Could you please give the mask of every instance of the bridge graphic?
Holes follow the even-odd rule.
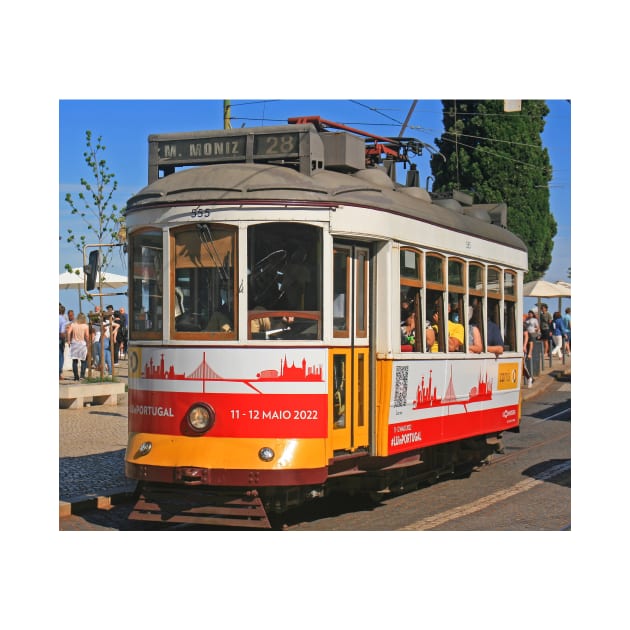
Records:
[[[467,403],[492,400],[492,380],[488,378],[487,371],[484,377],[480,372],[477,385],[471,388],[467,399],[458,399],[454,388],[452,366],[449,381],[444,396],[440,398],[437,394],[437,387],[434,386],[432,376],[432,370],[429,371],[428,381],[425,384],[425,377],[423,376],[420,383],[417,388],[416,397],[413,405],[413,409],[421,409],[444,406],[455,405],[464,405],[465,410],[467,410]]]
[[[304,357],[297,367],[294,362],[289,364],[286,354],[280,364],[279,369],[266,369],[257,373],[255,378],[224,378],[208,364],[204,351],[200,362],[189,374],[176,372],[173,364],[166,366],[163,353],[158,364],[154,364],[152,356],[145,365],[141,375],[142,379],[173,380],[215,381],[241,382],[248,385],[256,391],[260,391],[251,384],[257,382],[271,382],[275,381],[288,382],[323,382],[323,369],[321,365],[308,365]]]

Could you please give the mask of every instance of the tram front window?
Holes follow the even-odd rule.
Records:
[[[175,279],[172,297],[174,333],[213,333],[225,338],[235,337],[234,311],[234,258],[236,235],[234,228],[207,224],[200,224],[173,231]]]
[[[322,253],[321,228],[295,223],[266,223],[248,227],[248,337],[256,339],[322,339],[321,317]]]
[[[145,338],[160,335],[163,327],[163,295],[162,262],[163,258],[162,231],[145,231],[131,236],[131,251],[133,280],[130,287],[131,295],[130,333],[133,338]]]

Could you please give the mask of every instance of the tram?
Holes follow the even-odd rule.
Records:
[[[502,432],[519,430],[522,365],[521,305],[523,277],[528,265],[526,244],[508,230],[506,204],[478,205],[467,194],[433,195],[418,186],[418,173],[412,164],[405,185],[396,183],[395,166],[419,146],[400,138],[383,138],[315,117],[289,119],[287,125],[149,135],[148,185],[128,201],[126,212],[129,264],[129,432],[124,464],[127,477],[139,481],[132,519],[268,529],[285,510],[337,491],[385,496],[479,465],[500,448]],[[491,326],[501,331],[501,347],[489,337]]]

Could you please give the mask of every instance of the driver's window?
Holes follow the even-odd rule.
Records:
[[[266,223],[248,227],[248,337],[255,339],[322,339],[321,317],[322,249],[321,229],[313,226],[294,223]]]
[[[174,259],[174,285],[171,297],[173,330],[174,338],[198,337],[224,339],[235,338],[235,257],[236,231],[233,227],[204,223],[172,231]]]

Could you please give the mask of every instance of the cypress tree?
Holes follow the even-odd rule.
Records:
[[[505,112],[503,100],[443,100],[443,122],[445,130],[441,138],[434,140],[441,153],[432,155],[431,166],[434,179],[433,192],[445,192],[457,189],[473,195],[475,203],[506,203],[508,208],[508,228],[522,239],[528,247],[529,267],[526,281],[542,277],[550,265],[554,237],[557,232],[557,223],[550,210],[548,186],[552,173],[548,152],[543,146],[541,136],[549,109],[543,100],[523,100],[519,112]]]

